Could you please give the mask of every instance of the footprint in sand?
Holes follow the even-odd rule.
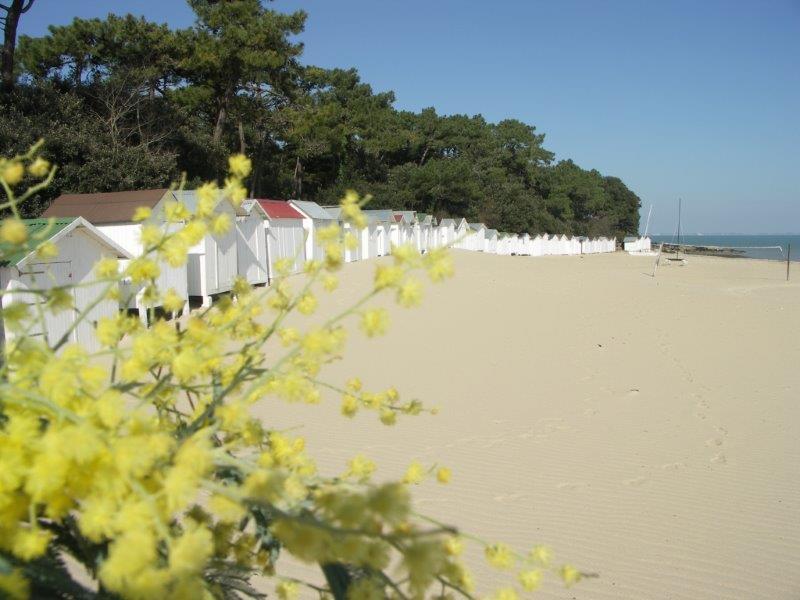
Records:
[[[696,402],[696,406],[699,408],[709,409],[710,405],[708,401],[702,399]]]
[[[520,493],[513,493],[511,494],[507,494],[495,496],[493,498],[494,501],[501,502],[505,502],[517,500],[523,498],[528,494]]]
[[[669,463],[661,465],[662,470],[677,470],[682,468],[686,466],[686,464],[682,462],[676,462],[672,463]]]
[[[724,427],[720,426],[716,426],[715,428],[717,431],[719,433],[724,436],[727,436],[728,434],[728,430]]]
[[[632,388],[628,391],[627,395],[630,397],[634,397],[638,395],[639,395],[640,391],[638,388]]]
[[[642,476],[637,478],[629,479],[623,481],[624,484],[630,486],[640,486],[648,482],[650,478]]]
[[[578,482],[563,482],[555,486],[559,489],[563,489],[570,490],[585,487],[589,484],[586,483]]]
[[[719,464],[724,464],[728,461],[724,453],[720,452],[710,459],[711,464],[712,463]]]
[[[723,444],[723,440],[720,438],[711,438],[707,440],[706,439],[705,445],[709,447],[721,446]]]
[[[694,416],[701,420],[705,420],[707,419],[707,415],[705,413],[701,412],[696,412]]]

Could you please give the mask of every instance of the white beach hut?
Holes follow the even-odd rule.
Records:
[[[337,219],[341,230],[344,242],[344,236],[351,235],[356,242],[355,246],[351,248],[345,246],[344,257],[345,262],[349,263],[358,261],[364,259],[363,252],[364,248],[368,246],[368,239],[369,233],[367,228],[359,230],[346,221],[341,218],[341,206],[322,206],[331,216]]]
[[[308,259],[319,260],[324,260],[324,247],[319,243],[315,232],[332,224],[337,224],[337,220],[316,202],[300,200],[289,200],[291,206],[303,215],[303,221],[307,236],[306,239],[306,255]]]
[[[390,235],[391,227],[394,222],[394,218],[392,210],[372,209],[362,211],[366,217],[368,222],[368,235],[367,239],[368,243],[365,258],[374,258],[387,255],[390,251]]]
[[[44,331],[38,325],[24,335],[35,338],[44,338],[51,347],[65,337],[67,342],[78,343],[92,353],[101,349],[94,332],[96,322],[102,317],[113,317],[119,313],[118,300],[97,299],[104,295],[106,283],[98,282],[94,269],[96,262],[105,256],[126,260],[133,258],[130,253],[81,217],[60,218],[23,220],[30,239],[36,239],[38,243],[49,241],[58,248],[58,256],[48,259],[40,258],[35,251],[24,251],[5,256],[0,266],[0,287],[4,292],[2,299],[3,309],[16,302],[37,305],[42,301],[41,297],[25,290],[48,290],[56,287],[71,286],[68,292],[75,309],[57,312],[44,311]],[[0,323],[0,341],[6,330]],[[82,320],[78,321],[78,313],[87,313]],[[9,331],[7,335],[11,339],[14,334]]]
[[[419,252],[425,252],[432,248],[431,237],[432,226],[433,220],[430,214],[417,213],[413,229],[414,242],[416,247]]]
[[[200,297],[203,306],[210,306],[214,295],[229,293],[238,274],[238,260],[237,231],[235,224],[237,212],[227,200],[220,200],[214,209],[217,214],[227,214],[231,220],[232,226],[227,232],[221,235],[208,234],[196,245],[190,249],[187,263],[188,293],[189,297]],[[190,212],[196,212],[199,200],[196,190],[176,190],[171,193],[175,199],[184,204]]]
[[[438,228],[438,246],[451,246],[455,240],[456,235],[455,232],[456,225],[454,220],[450,218],[445,218],[440,220]]]
[[[530,256],[532,251],[532,237],[527,233],[525,233],[520,236],[520,243],[519,254],[523,255]]]
[[[537,234],[531,241],[531,255],[536,257],[544,255],[544,242],[542,234]]]
[[[460,219],[456,220],[455,231],[455,242],[453,247],[459,249],[470,249],[470,244],[471,230],[465,218]]]
[[[63,194],[55,199],[43,214],[45,218],[83,217],[105,235],[127,251],[133,257],[140,256],[144,250],[140,240],[143,223],[132,220],[138,207],[150,209],[152,215],[145,223],[157,225],[165,230],[180,226],[167,224],[164,217],[164,207],[167,202],[174,201],[174,195],[167,189],[148,189],[148,190],[78,194]],[[187,265],[175,267],[153,256],[158,263],[160,272],[155,282],[159,291],[164,292],[171,289],[184,300],[188,309],[188,282]],[[138,310],[140,317],[146,322],[147,312],[143,300],[143,286],[124,288],[121,294],[120,308],[129,308]],[[124,260],[120,268],[126,267]]]
[[[485,224],[481,223],[469,223],[468,226],[472,233],[467,239],[468,241],[468,249],[481,252],[484,250],[486,230]]]
[[[399,236],[400,244],[410,243],[414,243],[414,226],[417,220],[416,213],[415,211],[393,211],[395,222],[398,224],[400,232]]]
[[[486,253],[497,254],[498,233],[497,229],[488,229],[485,231],[484,244],[484,252]]]
[[[236,223],[238,274],[243,277],[252,285],[263,285],[269,282],[269,270],[268,247],[266,241],[266,224],[267,214],[256,200],[247,200],[242,203]]]
[[[267,217],[264,224],[268,259],[269,259],[269,276],[270,280],[274,279],[277,275],[275,264],[278,260],[289,259],[291,266],[289,274],[302,272],[306,257],[305,230],[303,224],[304,217],[286,201],[270,199],[258,199],[257,201],[264,211]]]

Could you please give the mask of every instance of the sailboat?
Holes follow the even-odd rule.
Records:
[[[628,251],[628,254],[634,256],[654,256],[657,254],[651,250],[651,243],[648,237],[649,224],[653,207],[652,202],[651,204],[648,213],[644,235],[637,240],[633,250]]]
[[[667,260],[671,263],[686,264],[686,260],[680,257],[681,237],[681,216],[682,200],[683,199],[679,198],[678,207],[678,217],[676,239],[676,253],[674,258],[667,257]]]

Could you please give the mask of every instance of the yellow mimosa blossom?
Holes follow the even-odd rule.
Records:
[[[508,569],[514,566],[515,560],[514,554],[506,544],[498,543],[485,547],[485,555],[490,565],[498,569]]]
[[[357,412],[359,407],[358,400],[353,396],[348,394],[343,397],[341,407],[341,411],[344,416],[351,417],[355,416]]]
[[[186,531],[179,538],[171,540],[169,548],[169,571],[177,576],[183,576],[198,573],[202,570],[213,551],[213,543],[210,531],[201,525],[190,523]]]
[[[348,464],[348,469],[346,473],[346,477],[352,477],[360,481],[365,481],[369,479],[376,469],[376,465],[375,462],[364,456],[359,454],[351,459]]]
[[[47,176],[50,170],[51,166],[48,161],[41,157],[37,157],[28,167],[28,172],[33,176],[39,178],[43,178]]]
[[[236,178],[229,178],[225,180],[224,194],[235,208],[239,208],[247,196],[247,189],[242,184],[240,180]]]
[[[519,573],[518,578],[519,581],[524,590],[530,592],[534,591],[539,588],[542,578],[542,572],[538,570],[527,570]]]
[[[29,561],[35,558],[42,556],[45,552],[52,535],[49,531],[35,528],[18,530],[14,536],[11,546],[11,552],[17,557],[25,561]]]
[[[444,544],[444,548],[448,555],[453,556],[459,556],[463,553],[464,545],[462,539],[458,537],[453,536],[445,539]]]
[[[519,596],[516,590],[512,588],[508,587],[509,588],[503,588],[498,590],[491,596],[491,600],[518,600]]]
[[[422,286],[419,281],[412,279],[408,279],[397,289],[397,300],[400,305],[407,308],[417,306],[421,303],[422,297]]]
[[[392,287],[399,285],[403,277],[403,271],[400,267],[393,265],[378,265],[375,270],[374,285],[375,289],[379,290]]]
[[[194,220],[190,220],[178,234],[185,240],[188,245],[193,246],[200,242],[208,232],[208,227],[204,221]]]
[[[113,277],[118,273],[119,267],[118,259],[107,257],[101,259],[95,264],[94,271],[98,277],[105,279]]]
[[[452,475],[452,473],[450,469],[446,467],[440,467],[437,471],[436,475],[438,483],[446,484],[450,482]]]
[[[18,161],[9,161],[2,164],[0,164],[0,179],[2,179],[10,186],[14,186],[22,180],[24,176],[24,167],[22,163]]]
[[[243,505],[223,495],[217,494],[211,497],[209,505],[211,512],[217,516],[223,523],[238,523],[246,514],[246,510]]]
[[[562,566],[559,573],[566,586],[569,587],[574,584],[578,582],[582,577],[580,572],[576,568],[571,565],[566,564]]]
[[[38,258],[48,260],[58,257],[59,253],[58,247],[53,243],[49,241],[45,241],[37,247],[36,253]]]
[[[176,313],[183,309],[185,301],[174,289],[170,288],[164,295],[162,301],[164,309],[169,312]]]
[[[389,408],[383,408],[380,412],[380,420],[384,425],[391,426],[396,424],[397,418],[397,412]]]
[[[359,392],[363,386],[362,382],[359,378],[355,377],[350,379],[345,383],[347,390],[353,392]]]
[[[232,225],[231,217],[226,213],[221,213],[213,218],[210,225],[210,229],[213,234],[220,236],[225,234],[231,229]]]
[[[309,293],[307,293],[301,297],[297,304],[297,308],[300,313],[304,315],[309,315],[313,313],[316,309],[318,304],[316,297]]]
[[[387,331],[389,318],[388,313],[385,309],[373,309],[363,312],[360,325],[365,334],[369,337],[375,337],[383,334]]]
[[[402,480],[403,483],[410,484],[419,484],[424,479],[426,471],[422,464],[415,460],[409,466]]]
[[[229,172],[234,176],[240,178],[245,178],[250,174],[252,167],[252,161],[243,154],[235,154],[229,157],[228,162]]]
[[[0,591],[11,600],[28,600],[30,592],[30,586],[28,581],[19,569],[13,569],[6,573],[0,573]]]
[[[130,262],[126,270],[126,272],[134,282],[141,282],[157,278],[160,273],[160,268],[156,262],[147,258],[140,258],[135,259]]]
[[[27,240],[28,236],[27,228],[22,221],[14,218],[7,218],[9,219],[4,219],[0,225],[0,241],[14,245],[21,245]]]
[[[548,566],[552,559],[552,551],[548,547],[539,545],[534,547],[530,552],[530,558],[535,562],[543,566]]]
[[[135,209],[132,219],[135,222],[142,222],[147,220],[151,218],[152,214],[152,210],[148,207],[140,206]]]
[[[178,201],[171,200],[164,203],[164,215],[167,221],[171,223],[178,223],[188,218],[191,214],[185,204]]]
[[[332,274],[327,273],[322,278],[322,283],[323,287],[326,291],[331,292],[335,290],[338,286],[339,282],[338,277]]]

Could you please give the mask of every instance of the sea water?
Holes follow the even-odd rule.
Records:
[[[685,235],[681,234],[681,244],[704,246],[714,246],[728,248],[734,247],[745,252],[741,256],[752,258],[785,261],[788,246],[791,245],[791,261],[800,261],[800,235]],[[651,235],[654,248],[658,243],[675,243],[676,239],[674,235]],[[764,248],[777,246],[781,248]]]

